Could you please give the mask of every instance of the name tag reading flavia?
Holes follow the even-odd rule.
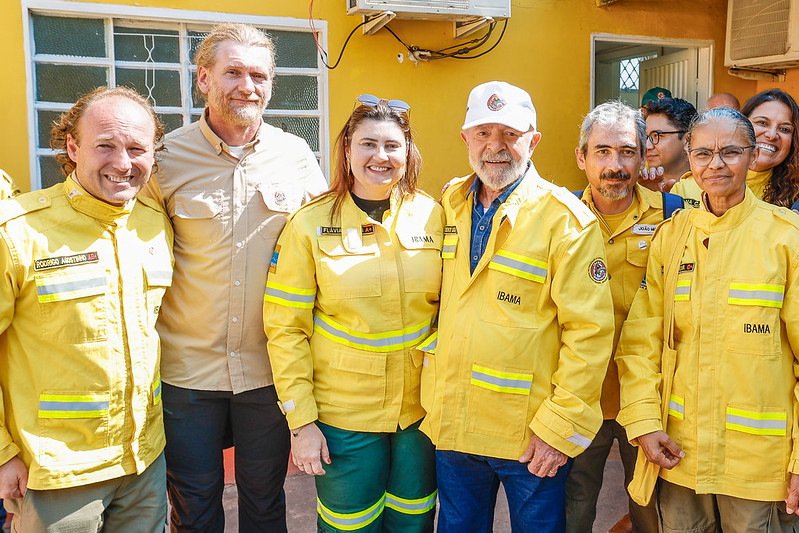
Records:
[[[653,224],[634,224],[632,227],[632,234],[641,235],[652,235],[656,229],[657,225]]]

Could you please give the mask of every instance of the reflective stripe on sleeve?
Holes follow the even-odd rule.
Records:
[[[566,439],[567,440],[579,446],[584,449],[588,448],[592,442],[592,440],[580,434],[575,432],[574,434]]]
[[[757,435],[785,436],[787,429],[787,415],[783,412],[755,412],[731,407],[727,407],[726,412],[726,428]]]
[[[728,303],[736,305],[743,305],[782,308],[784,297],[785,287],[781,285],[767,284],[759,284],[731,283],[729,292]]]
[[[444,236],[441,257],[447,259],[454,258],[457,247],[458,239],[458,234],[448,234]]]
[[[395,330],[382,333],[369,333],[357,332],[337,323],[329,317],[317,310],[314,316],[314,331],[340,344],[367,351],[383,353],[414,347],[428,335],[431,327],[432,319],[416,325],[400,330]]]
[[[691,280],[687,280],[678,280],[676,290],[675,289],[674,301],[690,301],[690,296]]]
[[[49,277],[36,278],[37,293],[39,302],[53,302],[103,294],[108,283],[106,275],[99,275],[96,271],[89,274],[78,274]]]
[[[491,369],[474,364],[472,369],[471,380],[471,384],[479,387],[498,392],[526,395],[530,394],[533,379],[533,375],[518,373],[504,372]]]
[[[172,282],[173,273],[170,269],[170,271],[146,271],[148,285],[153,286],[171,286]]]
[[[547,275],[548,267],[547,263],[505,250],[501,249],[495,253],[488,266],[489,269],[500,271],[529,280],[544,283]]]
[[[431,353],[435,353],[437,346],[438,331],[435,331],[416,348],[419,350],[425,352]]]
[[[155,380],[152,386],[153,394],[153,404],[157,404],[161,399],[162,386],[161,384],[160,371],[157,375]]]
[[[672,394],[670,396],[668,414],[680,420],[684,420],[684,399]]]
[[[110,407],[110,394],[90,395],[72,395],[50,394],[41,394],[39,402],[39,418],[100,418],[108,415]]]
[[[385,504],[386,495],[384,493],[377,502],[365,510],[353,513],[341,513],[333,511],[324,506],[319,498],[317,498],[317,510],[322,520],[329,524],[335,528],[346,531],[353,531],[364,527],[372,523],[383,511]]]
[[[415,515],[423,514],[434,509],[436,505],[437,490],[434,490],[430,495],[416,499],[407,499],[396,496],[390,493],[386,493],[385,500],[385,507],[404,514]]]
[[[274,303],[288,307],[307,309],[313,309],[316,296],[316,289],[301,289],[292,287],[267,280],[264,296],[264,301]]]

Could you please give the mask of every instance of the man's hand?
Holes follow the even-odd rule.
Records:
[[[673,469],[685,455],[676,443],[663,431],[656,431],[640,436],[637,440],[645,455],[648,461],[668,470]]]
[[[786,506],[786,510],[788,514],[799,514],[799,475],[795,474],[791,474],[789,487],[788,488],[788,496],[785,500]]]
[[[1,466],[0,467],[0,498],[5,499],[14,499],[23,497],[27,491],[28,473],[27,469],[21,459],[16,456]]]
[[[316,424],[312,422],[296,430],[292,430],[292,436],[291,440],[293,461],[299,470],[311,475],[323,475],[326,473],[321,463],[330,464],[331,460],[325,438],[321,431]]]
[[[526,450],[519,460],[522,463],[529,462],[528,469],[532,474],[542,478],[555,476],[559,467],[565,465],[568,459],[566,455],[549,445],[537,436],[534,433]]]

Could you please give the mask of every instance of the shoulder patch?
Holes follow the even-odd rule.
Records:
[[[587,206],[570,191],[564,187],[555,186],[550,189],[552,196],[567,208],[575,217],[583,228],[596,220],[595,216]]]
[[[605,282],[608,276],[606,264],[602,258],[595,258],[591,263],[589,267],[589,276],[594,282],[599,284]]]
[[[29,213],[44,209],[50,206],[52,202],[51,198],[43,191],[31,191],[33,192],[24,193],[13,198],[0,202],[0,226],[11,220]]]

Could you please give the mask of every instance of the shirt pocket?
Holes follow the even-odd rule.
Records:
[[[782,353],[781,338],[781,323],[780,314],[783,302],[785,288],[784,283],[754,283],[742,281],[731,281],[727,301],[730,310],[728,324],[731,330],[726,337],[727,347],[730,352],[757,355],[775,356]]]
[[[355,409],[379,409],[383,407],[385,402],[386,380],[386,355],[379,353],[370,353],[347,347],[335,347],[331,353],[329,364],[331,376],[330,383],[330,403],[336,406]]]
[[[101,267],[70,270],[34,275],[41,318],[41,327],[40,334],[43,339],[72,344],[107,340],[107,328],[109,307],[108,286],[108,272]]]
[[[172,285],[173,270],[169,261],[155,261],[147,264],[143,264],[143,269],[146,285],[147,327],[150,329],[154,328],[160,309],[161,303],[167,288]]]
[[[625,307],[629,309],[645,275],[649,251],[650,237],[646,237],[633,235],[626,240],[626,263],[623,274],[625,277],[623,284],[623,294]]]
[[[442,234],[426,234],[421,232],[416,234],[407,234],[397,235],[401,246],[399,251],[404,280],[404,291],[411,293],[431,293],[438,294],[441,288],[442,268],[441,250],[442,246]]]
[[[38,416],[40,429],[39,440],[39,463],[44,466],[98,464],[111,460],[114,452],[109,447],[109,414],[111,407],[111,395],[108,391],[102,392],[47,390],[40,393]]]
[[[188,242],[205,243],[211,243],[219,241],[223,236],[225,228],[223,213],[223,191],[188,191],[174,195],[174,217],[172,217],[176,237]]]
[[[787,479],[789,461],[791,450],[791,440],[786,409],[779,407],[756,407],[751,405],[731,403],[726,407],[725,420],[725,472],[729,475],[741,479],[752,481],[783,481]]]
[[[538,328],[539,316],[537,309],[542,289],[548,275],[548,265],[546,258],[508,249],[501,249],[495,253],[487,267],[485,284],[486,300],[480,311],[481,320],[489,323],[518,328]]]
[[[264,239],[276,241],[285,225],[288,215],[301,207],[304,196],[301,189],[286,183],[280,184],[269,183],[258,186],[258,196],[262,206],[254,212],[258,218],[255,222],[258,228],[258,234]]]
[[[376,242],[351,251],[345,249],[340,238],[334,237],[326,237],[317,241],[321,252],[317,269],[318,283],[318,295],[332,299],[347,299],[367,297],[376,297],[381,295],[380,268],[378,249]]]
[[[486,435],[522,441],[529,423],[528,412],[530,395],[534,376],[530,370],[493,365],[479,362],[475,362],[472,367],[467,407],[466,424],[466,431]]]

